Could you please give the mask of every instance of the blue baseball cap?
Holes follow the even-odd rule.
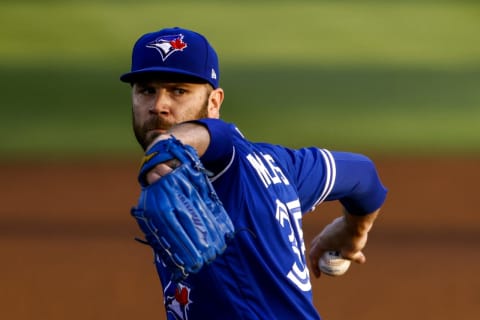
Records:
[[[166,79],[184,79],[185,82],[192,81],[210,83],[214,88],[218,88],[219,84],[219,70],[217,54],[206,38],[202,35],[196,32],[178,27],[168,28],[145,34],[138,39],[133,47],[131,71],[122,75],[119,79],[124,82],[131,83],[135,82],[138,78],[150,75],[160,75]]]

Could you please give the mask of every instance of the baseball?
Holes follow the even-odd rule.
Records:
[[[331,251],[327,251],[320,257],[319,262],[319,267],[322,273],[332,276],[339,276],[344,274],[348,269],[351,263],[351,261],[343,258],[339,252]]]

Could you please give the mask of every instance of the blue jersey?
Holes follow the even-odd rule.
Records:
[[[379,180],[372,162],[364,156],[348,153],[332,152],[314,147],[298,149],[263,143],[253,143],[246,140],[234,125],[215,119],[203,119],[198,121],[208,127],[211,137],[211,143],[201,159],[207,169],[213,172],[212,183],[234,224],[236,232],[234,239],[229,243],[226,251],[213,262],[180,283],[171,283],[168,272],[157,257],[155,258],[158,273],[164,289],[164,302],[168,319],[270,319],[321,319],[312,302],[311,284],[307,265],[302,228],[302,216],[324,200],[339,200],[352,213],[361,215],[372,212],[380,207],[385,198],[386,191]]]

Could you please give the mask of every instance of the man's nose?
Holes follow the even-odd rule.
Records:
[[[156,96],[155,99],[152,104],[150,110],[150,112],[158,114],[168,114],[170,111],[171,102],[166,92],[159,91]]]

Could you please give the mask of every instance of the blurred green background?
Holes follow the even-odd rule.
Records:
[[[74,156],[138,156],[139,151],[130,128],[130,88],[118,80],[119,75],[129,70],[132,44],[143,33],[171,26],[191,28],[205,34],[217,50],[221,60],[221,85],[227,92],[221,115],[227,121],[235,122],[249,139],[293,146],[310,145],[383,154],[409,153],[478,154],[480,150],[480,5],[477,1],[264,1],[128,1],[124,0],[48,1],[3,0],[0,6],[0,85],[1,95],[0,158],[7,159],[22,157],[60,158]]]

